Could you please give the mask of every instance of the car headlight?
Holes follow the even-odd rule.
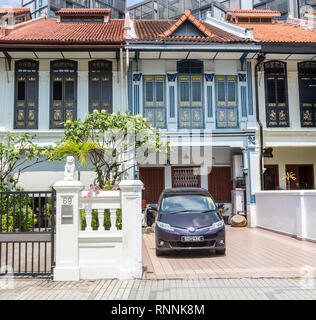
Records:
[[[157,226],[162,229],[170,231],[174,231],[174,228],[172,227],[168,224],[158,221],[156,221]]]
[[[218,221],[214,223],[210,226],[210,230],[214,230],[220,228],[224,226],[224,222],[225,221],[222,220]]]

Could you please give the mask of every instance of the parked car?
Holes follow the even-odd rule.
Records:
[[[171,189],[165,189],[160,196],[157,206],[153,205],[150,208],[157,211],[155,225],[156,251],[156,255],[159,256],[166,251],[177,250],[210,250],[219,254],[225,254],[226,250],[225,235],[225,225],[222,217],[218,211],[224,204],[217,205],[208,191],[202,188],[173,188]]]

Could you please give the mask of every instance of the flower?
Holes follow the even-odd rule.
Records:
[[[99,113],[99,112],[96,108],[95,110],[94,108],[93,113]]]
[[[107,112],[105,111],[107,110],[103,109],[102,108],[101,113],[105,114]]]
[[[21,151],[17,148],[15,148],[14,151],[15,154],[19,154],[20,152]]]
[[[66,119],[66,124],[71,124],[71,120],[69,118],[67,121]]]

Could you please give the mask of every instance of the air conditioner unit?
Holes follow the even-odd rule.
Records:
[[[243,155],[233,155],[232,158],[232,179],[234,180],[238,179],[243,178]]]

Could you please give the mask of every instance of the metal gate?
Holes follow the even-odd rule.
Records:
[[[54,243],[55,239],[55,193],[51,191],[29,192],[0,192],[0,276],[9,273],[16,275],[51,275],[55,261]]]

